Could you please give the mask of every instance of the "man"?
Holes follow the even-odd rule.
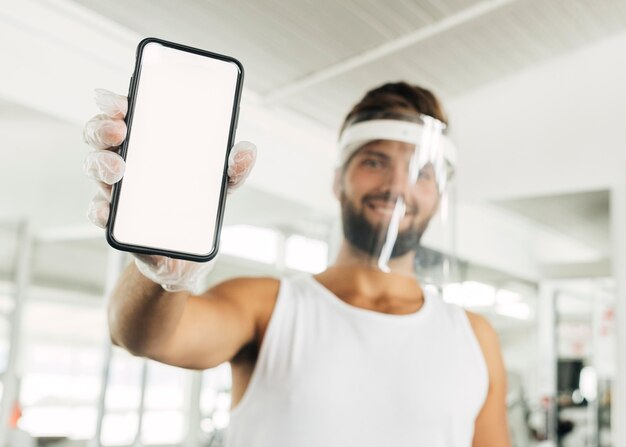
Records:
[[[504,367],[496,334],[485,319],[424,293],[413,272],[420,239],[439,206],[447,175],[442,132],[446,119],[437,100],[429,91],[403,83],[387,84],[367,93],[346,118],[341,135],[339,160],[333,189],[341,205],[344,237],[335,263],[321,274],[280,280],[272,278],[236,278],[196,295],[188,291],[210,266],[156,256],[140,256],[123,272],[109,303],[109,323],[112,342],[136,354],[183,368],[206,369],[230,361],[233,375],[232,410],[227,443],[231,447],[357,446],[504,447],[510,445],[506,417]],[[112,150],[124,140],[126,103],[124,98],[101,90],[97,100],[105,114],[92,119],[86,126],[85,139],[100,150],[87,157],[86,170],[101,183],[102,189],[93,203],[88,216],[100,226],[106,225],[111,184],[122,178],[124,161]],[[254,161],[255,147],[245,142],[234,147],[229,162],[230,182],[234,188],[244,180]]]

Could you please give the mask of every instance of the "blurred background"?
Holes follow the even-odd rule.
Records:
[[[235,1],[167,0],[0,0],[0,365],[2,387],[0,445],[21,446],[219,446],[229,418],[230,380],[228,365],[197,373],[137,358],[109,344],[105,310],[106,297],[121,266],[130,260],[107,247],[103,231],[89,224],[84,213],[97,188],[82,172],[82,160],[90,149],[82,142],[82,126],[96,111],[92,89],[101,87],[126,94],[137,43],[144,37],[153,36],[234,56],[244,64],[246,73],[237,140],[253,140],[260,150],[257,164],[245,187],[228,197],[221,256],[209,282],[241,275],[283,275],[324,270],[336,246],[337,205],[331,191],[338,128],[349,107],[371,88],[388,81],[405,80],[433,90],[442,98],[459,151],[456,203],[455,254],[460,268],[443,290],[443,298],[485,315],[498,330],[509,376],[508,409],[514,446],[626,446],[626,328],[626,268],[626,1],[622,0],[281,0]]]

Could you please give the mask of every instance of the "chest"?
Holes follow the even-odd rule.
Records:
[[[288,383],[291,399],[295,403],[322,411],[332,408],[339,413],[343,407],[348,412],[362,411],[369,412],[373,409],[393,409],[394,413],[417,415],[427,419],[434,417],[438,419],[456,410],[472,412],[475,405],[471,404],[464,410],[459,403],[480,402],[485,379],[479,364],[472,356],[460,351],[460,347],[438,343],[430,343],[426,340],[408,345],[405,340],[386,339],[370,343],[349,343],[345,340],[337,340],[303,356]]]
[[[312,323],[311,331],[306,334],[295,332],[293,351],[282,353],[289,359],[284,363],[288,368],[277,387],[274,397],[295,414],[304,414],[312,418],[328,415],[324,420],[358,420],[365,424],[384,421],[391,426],[410,426],[418,419],[423,423],[430,421],[437,424],[451,420],[473,420],[482,405],[487,382],[484,370],[468,344],[449,333],[449,328],[425,324],[418,328],[383,327],[365,324],[325,325]]]
[[[280,424],[280,430],[267,431],[281,436],[282,444],[273,439],[266,445],[333,446],[357,445],[368,446],[388,445],[405,446],[420,445],[454,447],[470,444],[474,421],[483,403],[488,383],[484,361],[477,353],[475,340],[468,325],[459,324],[458,318],[435,303],[426,303],[427,312],[405,317],[383,316],[352,308],[328,295],[300,294],[294,299],[280,301],[260,355],[253,385],[254,400],[248,399],[248,407],[238,414],[239,420],[274,417]]]
[[[413,313],[419,311],[425,301],[420,297],[405,299],[389,296],[368,297],[358,296],[348,296],[336,297],[348,305],[358,308],[378,312],[383,314],[402,315]]]

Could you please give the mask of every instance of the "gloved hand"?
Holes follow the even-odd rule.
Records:
[[[101,89],[96,89],[96,102],[102,113],[94,117],[86,123],[84,130],[84,138],[87,143],[96,149],[88,154],[84,161],[83,168],[86,174],[98,182],[99,188],[88,209],[87,216],[90,221],[101,228],[105,228],[109,217],[112,186],[124,176],[125,162],[118,152],[119,147],[126,137],[127,128],[123,120],[127,112],[128,105],[126,97]],[[187,290],[197,292],[203,277],[213,268],[215,260],[204,263],[200,263],[154,255],[135,254],[135,263],[140,272],[149,279],[160,284],[167,291]],[[228,162],[228,193],[242,185],[250,172],[256,159],[256,146],[249,142],[243,141],[238,143],[232,148]]]

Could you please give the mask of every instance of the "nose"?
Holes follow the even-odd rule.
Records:
[[[405,197],[409,187],[409,179],[408,166],[404,163],[396,163],[388,172],[386,182],[389,192],[392,196]]]

